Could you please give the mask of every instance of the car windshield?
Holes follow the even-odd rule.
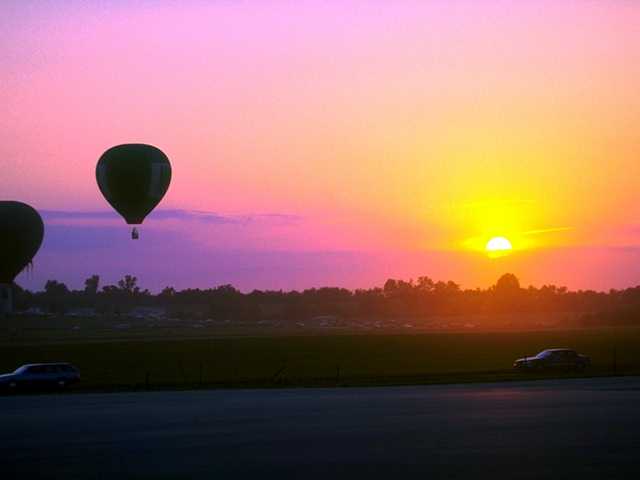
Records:
[[[551,356],[552,355],[552,351],[550,350],[544,350],[536,355],[536,358],[547,358]]]

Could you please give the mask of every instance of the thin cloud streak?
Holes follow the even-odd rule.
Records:
[[[572,230],[572,227],[556,227],[554,228],[539,229],[522,232],[521,231],[521,235],[535,235],[549,233],[561,232],[568,231]]]
[[[213,224],[247,224],[257,222],[262,222],[286,225],[296,224],[301,221],[302,217],[296,215],[275,213],[271,214],[221,214],[214,212],[194,210],[170,209],[165,209],[152,212],[147,221],[160,221],[167,220],[190,221]],[[120,216],[115,211],[78,211],[56,210],[42,210],[40,213],[45,221],[49,220],[57,222],[85,220],[89,223],[92,221],[121,220]]]

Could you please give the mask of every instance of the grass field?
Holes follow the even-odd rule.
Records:
[[[173,388],[189,388],[205,386],[353,385],[374,384],[430,383],[466,381],[507,380],[523,377],[511,371],[512,360],[551,347],[571,347],[592,357],[593,367],[586,375],[623,374],[640,373],[640,328],[610,328],[556,331],[481,333],[442,333],[407,335],[339,335],[226,337],[206,339],[157,340],[151,341],[132,340],[39,344],[5,344],[0,347],[0,371],[11,371],[24,362],[69,361],[79,367],[82,373],[82,389]]]

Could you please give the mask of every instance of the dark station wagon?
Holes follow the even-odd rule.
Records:
[[[12,373],[0,375],[0,388],[6,391],[11,391],[27,389],[47,389],[54,388],[61,389],[80,381],[80,374],[77,368],[68,363],[42,363],[38,364],[29,364],[21,366]]]

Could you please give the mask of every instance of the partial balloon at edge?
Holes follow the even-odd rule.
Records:
[[[40,215],[32,206],[16,201],[0,201],[0,284],[11,284],[19,273],[23,271],[30,264],[40,248],[44,237],[44,224]]]

